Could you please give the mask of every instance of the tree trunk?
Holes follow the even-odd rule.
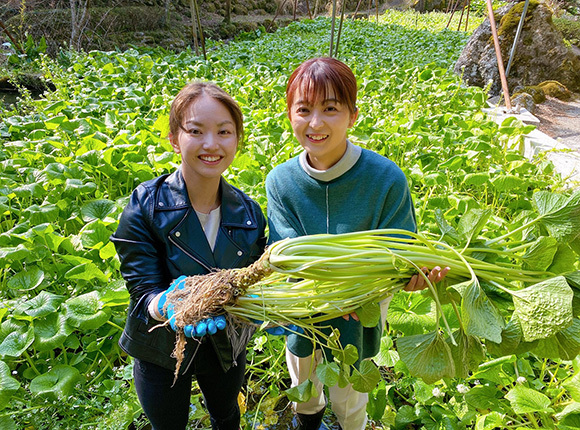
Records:
[[[167,27],[169,27],[169,12],[171,0],[165,0],[164,7],[164,25]]]
[[[231,23],[231,0],[226,0],[225,3],[225,16],[224,20],[227,24]]]
[[[71,30],[70,47],[77,50],[80,50],[82,46],[81,40],[85,29],[88,23],[88,12],[89,0],[70,0],[71,14]]]

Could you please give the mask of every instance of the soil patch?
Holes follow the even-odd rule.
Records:
[[[578,97],[574,100],[568,101],[564,101],[548,96],[545,102],[537,105],[534,115],[541,121],[537,129],[550,137],[559,141],[564,145],[579,152],[580,154],[580,98]]]

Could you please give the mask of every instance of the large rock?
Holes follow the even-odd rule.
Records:
[[[509,91],[516,86],[536,85],[547,80],[555,80],[563,84],[571,91],[580,92],[580,55],[564,44],[562,34],[552,25],[552,10],[545,5],[533,0],[529,3],[523,28],[519,37],[507,80]],[[485,87],[491,82],[490,95],[498,95],[502,90],[489,18],[474,31],[455,66],[455,72],[463,75],[464,80],[471,85]],[[525,2],[503,6],[494,13],[504,65],[506,67]]]

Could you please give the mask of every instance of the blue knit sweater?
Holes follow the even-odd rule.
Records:
[[[306,165],[304,153],[274,168],[266,178],[270,243],[288,237],[327,233],[335,234],[383,228],[397,228],[416,231],[415,213],[406,177],[396,164],[383,156],[369,150],[357,148],[349,142],[347,153],[332,169],[339,175],[314,174]],[[374,356],[379,350],[382,327],[366,328],[352,319],[337,318],[327,324],[339,329],[341,334],[340,341],[343,347],[350,343],[358,349],[360,359]],[[313,346],[311,342],[300,335],[288,335],[287,346],[292,353],[301,357],[311,355]]]

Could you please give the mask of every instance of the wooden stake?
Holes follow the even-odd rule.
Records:
[[[345,12],[346,0],[342,0],[341,11],[341,15],[337,37],[335,52],[335,57],[338,57],[339,42],[343,25],[344,18]]]
[[[309,5],[309,1],[307,0],[305,2],[306,4],[307,12],[309,16],[309,19],[313,19],[313,18]]]
[[[25,54],[25,52],[21,45],[17,43],[17,42],[10,32],[9,31],[5,26],[3,22],[0,19],[0,25],[7,36],[8,36],[12,43],[15,48],[21,52],[19,53]]]
[[[506,108],[508,111],[512,108],[509,94],[507,81],[504,68],[498,36],[496,28],[495,19],[493,11],[492,0],[486,0],[489,18],[493,36],[494,44],[500,77],[504,98],[505,98]]]
[[[281,11],[287,0],[283,0],[279,5],[276,12],[274,17],[270,23],[266,31],[269,32],[275,20],[278,16]]]
[[[197,0],[193,0],[194,3],[197,22],[197,26],[199,34],[201,45],[203,55],[205,60],[207,60],[207,58],[205,46],[205,42],[203,28],[201,22],[199,6],[198,5]]]
[[[359,0],[354,13],[353,15],[353,19],[355,18],[359,10],[360,5],[361,5],[363,0]]]
[[[194,47],[196,55],[199,55],[199,45],[198,40],[197,23],[195,9],[194,0],[190,0],[190,7],[191,13],[192,27],[191,25],[192,31],[192,36],[194,44]]]
[[[336,11],[336,0],[333,0],[332,7],[332,15],[331,28],[330,43],[329,56],[333,58],[334,46],[333,47],[334,40],[334,31],[335,27]]]

